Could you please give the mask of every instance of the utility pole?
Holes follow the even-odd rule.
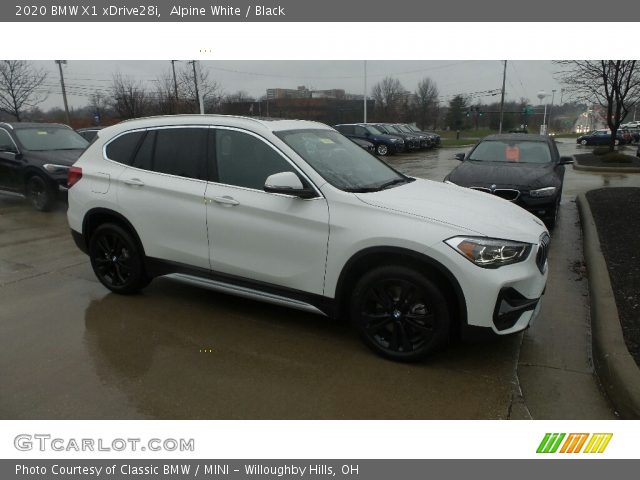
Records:
[[[59,68],[61,88],[62,92],[65,110],[66,120],[67,125],[70,125],[70,117],[67,99],[65,86],[62,67],[63,64],[67,64],[67,60],[55,60],[55,62]]]
[[[499,133],[501,134],[503,129],[504,109],[505,90],[506,78],[507,64],[507,60],[504,60],[503,79],[502,83],[501,96],[500,112]]]
[[[198,84],[198,74],[197,72],[196,61],[194,60],[190,62],[192,64],[194,81],[196,100],[197,104],[199,108],[199,112],[200,114],[204,114],[204,109],[203,100],[200,96]]]
[[[174,89],[175,97],[176,101],[178,101],[178,89],[176,73],[175,68],[175,64],[176,60],[171,60],[173,76],[174,85]]]
[[[367,123],[367,62],[368,61],[364,60],[364,120],[363,118],[364,123]]]

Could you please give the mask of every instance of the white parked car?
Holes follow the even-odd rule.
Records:
[[[103,130],[70,170],[68,219],[76,244],[89,255],[96,277],[112,292],[127,294],[143,289],[155,276],[166,275],[228,293],[351,320],[366,344],[381,355],[398,360],[416,360],[448,342],[452,335],[467,327],[484,327],[502,335],[524,330],[538,312],[547,277],[548,232],[540,220],[508,201],[468,189],[404,176],[330,127],[316,122],[191,115],[158,117],[127,121]]]

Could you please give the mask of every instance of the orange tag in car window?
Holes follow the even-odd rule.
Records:
[[[507,161],[512,162],[519,162],[520,158],[520,151],[518,147],[516,146],[507,146],[505,150],[505,156]]]

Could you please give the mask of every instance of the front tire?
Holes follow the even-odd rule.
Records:
[[[92,267],[97,278],[107,288],[115,293],[124,294],[129,294],[137,292],[146,286],[150,282],[144,271],[143,254],[130,233],[116,224],[106,223],[98,227],[91,236],[89,243],[89,254]]]
[[[51,210],[55,203],[55,191],[48,180],[37,174],[28,177],[25,183],[25,196],[35,209],[42,212],[46,212]]]
[[[386,145],[382,144],[380,144],[376,146],[376,153],[381,156],[385,156],[389,155],[389,149]]]
[[[351,321],[366,345],[379,355],[397,361],[418,361],[447,342],[449,334],[449,309],[442,291],[426,276],[408,267],[388,265],[376,268],[365,274],[358,282],[352,294],[350,312]]]
[[[580,144],[584,146],[588,145],[588,144],[587,140],[581,140]]]

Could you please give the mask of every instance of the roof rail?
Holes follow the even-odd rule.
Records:
[[[123,123],[140,120],[144,120],[158,118],[166,118],[187,117],[191,118],[195,117],[220,118],[237,118],[252,121],[260,125],[264,125],[264,123],[260,120],[250,117],[238,115],[207,114],[176,114],[174,115],[155,115],[135,118],[123,120],[123,121],[119,123]]]

